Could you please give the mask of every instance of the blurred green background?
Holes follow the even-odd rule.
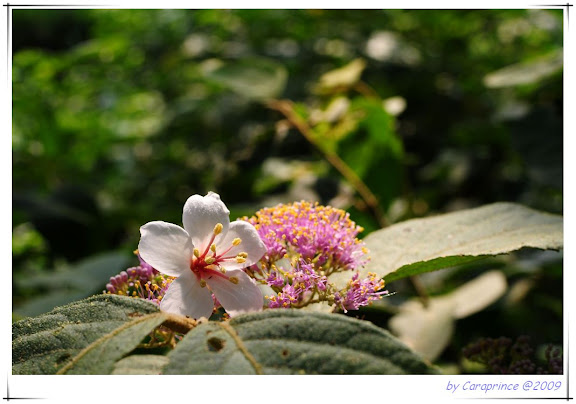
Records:
[[[102,291],[109,276],[138,263],[132,253],[139,241],[139,226],[154,219],[180,223],[183,203],[191,194],[217,191],[231,211],[232,220],[278,202],[311,199],[346,209],[368,233],[383,224],[500,201],[513,201],[550,212],[562,214],[562,61],[563,16],[561,10],[53,10],[14,9],[13,14],[13,296],[15,318],[45,312],[58,305]],[[443,279],[423,277],[429,294],[444,293],[486,269],[503,268],[512,286],[530,280],[532,286],[512,304],[504,300],[487,311],[465,320],[454,341],[460,347],[475,337],[530,334],[539,342],[562,342],[562,255],[529,252],[510,260],[484,263],[475,271],[447,271]],[[371,208],[330,161],[335,156],[351,168],[378,200]],[[288,100],[294,114],[311,129],[308,138],[286,121],[286,116],[273,107],[270,100]],[[415,294],[408,283],[393,284],[399,301]],[[384,326],[388,313],[368,310],[360,315]],[[451,347],[444,358],[448,363],[459,354]]]

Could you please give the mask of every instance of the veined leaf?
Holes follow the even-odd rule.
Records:
[[[161,312],[146,315],[128,322],[109,333],[104,335],[78,353],[74,358],[58,371],[58,374],[110,374],[114,368],[115,363],[138,346],[138,345],[147,335],[168,318],[167,314]]]
[[[245,315],[234,318],[228,322],[211,322],[202,324],[190,331],[168,356],[170,361],[164,369],[164,374],[420,374],[437,373],[433,368],[386,331],[366,322],[334,314],[304,312],[297,310],[267,310],[263,312]]]
[[[150,355],[144,354],[142,355],[130,355],[118,361],[115,365],[112,374],[117,375],[145,375],[149,374],[153,375],[162,373],[162,370],[168,362],[168,357],[161,355]]]
[[[34,318],[27,318],[13,324],[13,374],[55,374],[85,348],[97,340],[130,322],[145,315],[158,312],[158,307],[154,304],[145,300],[112,295],[97,295],[81,301],[57,308],[50,312]],[[137,345],[141,340],[138,334],[133,336]]]
[[[361,271],[361,276],[371,272],[375,273],[389,282],[405,277],[415,275],[465,263],[485,257],[508,253],[526,247],[557,250],[563,248],[563,221],[562,216],[540,212],[514,203],[496,203],[477,208],[420,219],[409,220],[372,233],[364,239],[372,260]],[[338,283],[347,281],[335,276],[332,280]]]

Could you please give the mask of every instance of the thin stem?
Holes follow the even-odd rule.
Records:
[[[368,98],[380,99],[380,97],[378,93],[371,87],[363,81],[359,81],[355,84],[354,88],[357,92]]]
[[[322,153],[324,157],[336,170],[341,173],[362,198],[381,227],[387,227],[387,222],[381,209],[377,198],[368,187],[354,171],[335,153],[327,150],[324,150],[315,142],[311,127],[297,115],[294,111],[292,102],[285,100],[273,100],[268,103],[269,107],[282,113],[291,125],[297,129],[304,137]]]

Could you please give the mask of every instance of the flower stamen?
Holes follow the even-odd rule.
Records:
[[[230,282],[234,283],[232,284],[237,284],[239,283],[239,279],[236,277],[233,276],[228,278]]]

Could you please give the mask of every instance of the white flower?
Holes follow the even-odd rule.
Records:
[[[263,310],[263,295],[257,285],[242,269],[259,261],[267,250],[253,225],[245,221],[237,221],[230,223],[229,216],[230,212],[217,194],[210,191],[205,197],[193,195],[186,201],[183,211],[183,228],[171,223],[160,221],[149,222],[140,228],[141,236],[138,250],[142,258],[157,270],[167,275],[177,277],[169,287],[160,304],[160,309],[164,311],[188,316],[192,318],[210,317],[214,306],[211,291],[231,317],[246,312]]]

